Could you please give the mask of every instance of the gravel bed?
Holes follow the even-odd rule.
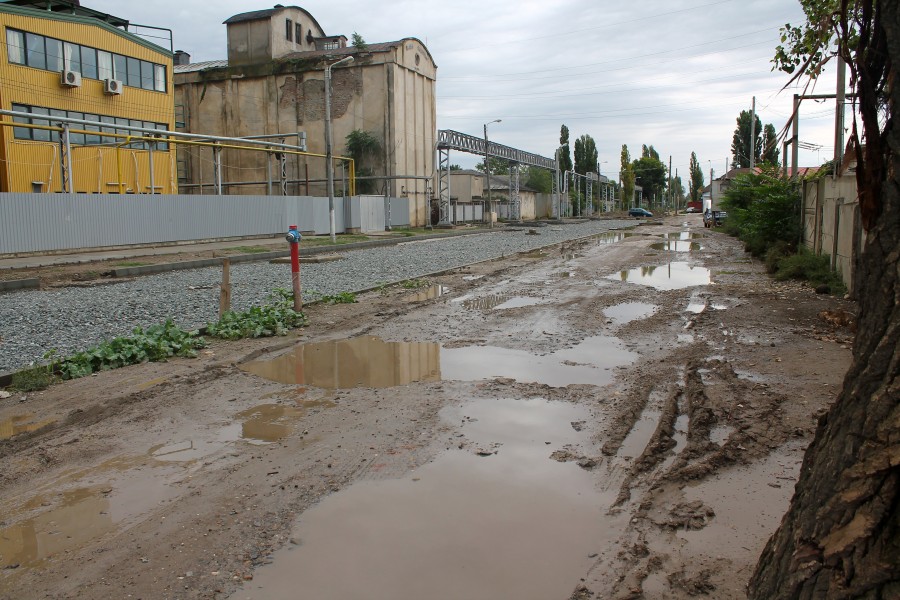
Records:
[[[87,348],[103,340],[130,333],[136,327],[146,327],[170,318],[182,327],[194,329],[216,319],[221,275],[221,267],[169,272],[111,285],[0,293],[0,373],[13,371],[41,361],[44,354],[53,348],[62,356]],[[504,228],[494,232],[433,240],[407,242],[392,246],[345,252],[343,260],[302,266],[301,277],[305,300],[315,299],[315,292],[327,295],[366,289],[565,241],[634,225],[635,221],[590,221],[578,224],[539,227],[539,235],[529,235],[527,228],[512,230]],[[289,265],[251,262],[231,266],[232,308],[239,311],[264,303],[275,288],[290,288]]]

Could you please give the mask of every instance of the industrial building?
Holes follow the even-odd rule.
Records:
[[[213,148],[179,147],[178,174],[181,193],[210,193],[220,179],[222,193],[234,195],[277,194],[300,196],[326,196],[325,143],[325,69],[342,59],[353,57],[332,70],[331,105],[334,156],[347,155],[346,137],[355,131],[369,141],[365,155],[357,156],[356,175],[367,174],[367,188],[378,195],[409,198],[410,224],[422,225],[426,223],[434,166],[436,126],[435,80],[437,67],[423,42],[409,37],[395,42],[348,45],[346,35],[328,35],[310,13],[300,7],[276,5],[272,8],[239,14],[226,20],[228,59],[193,63],[186,52],[176,52],[174,72],[176,116],[180,132],[228,137],[283,136],[286,144],[305,143],[310,156],[226,149],[214,160]],[[349,192],[347,160],[335,163],[335,186],[339,195]],[[273,185],[273,181],[285,182],[283,186]]]
[[[174,128],[174,104],[171,51],[129,31],[129,21],[81,6],[79,0],[0,0],[0,18],[6,50],[0,63],[0,108],[34,116],[3,116],[3,120],[21,125],[0,127],[0,192],[152,193],[176,193],[174,148],[164,143],[136,142],[123,138],[131,133],[124,126],[166,131]],[[57,127],[62,123],[54,118],[85,120],[96,124],[69,124],[68,144]]]

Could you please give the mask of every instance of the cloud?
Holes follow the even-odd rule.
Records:
[[[740,110],[749,110],[754,95],[760,120],[781,130],[791,113],[794,89],[780,91],[788,76],[771,72],[771,61],[783,24],[803,22],[800,4],[781,0],[636,0],[611,6],[594,0],[455,2],[401,0],[385,4],[368,0],[346,0],[341,2],[303,4],[329,34],[358,32],[370,43],[414,37],[424,40],[438,65],[438,127],[481,136],[483,123],[499,118],[504,121],[491,126],[491,140],[552,157],[562,123],[570,128],[572,140],[585,133],[596,139],[604,172],[617,172],[622,143],[638,156],[642,144],[653,145],[664,159],[673,156],[673,167],[686,174],[692,150],[704,165],[723,171]],[[172,28],[176,47],[188,51],[196,61],[226,58],[224,20],[236,13],[272,7],[274,1],[221,0],[213,3],[196,0],[161,0],[124,4],[118,0],[92,0],[86,4],[136,22]],[[816,165],[829,158],[833,144],[833,105],[802,105],[801,140],[823,146],[821,152],[801,151],[801,164]],[[472,167],[480,158],[454,153],[450,160]],[[833,76],[826,75],[818,85],[818,93],[833,93]]]

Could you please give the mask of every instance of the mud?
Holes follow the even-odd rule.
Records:
[[[773,283],[732,238],[673,219],[432,276],[429,287],[410,291],[399,286],[361,295],[357,304],[309,306],[310,326],[285,338],[213,344],[196,359],[139,365],[0,400],[0,598],[497,598],[741,598],[756,558],[785,511],[819,415],[833,400],[849,362],[855,306],[796,283]]]

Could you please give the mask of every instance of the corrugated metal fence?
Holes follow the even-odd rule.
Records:
[[[297,224],[302,232],[329,234],[328,198],[300,196],[252,196],[56,194],[2,193],[0,197],[0,255],[5,254],[58,251],[85,248],[96,248],[276,234],[285,231],[290,224]],[[383,231],[386,199],[380,196],[365,196],[335,200],[336,231],[341,234],[347,226],[363,232]],[[392,225],[409,225],[409,207],[407,198],[392,198]]]

